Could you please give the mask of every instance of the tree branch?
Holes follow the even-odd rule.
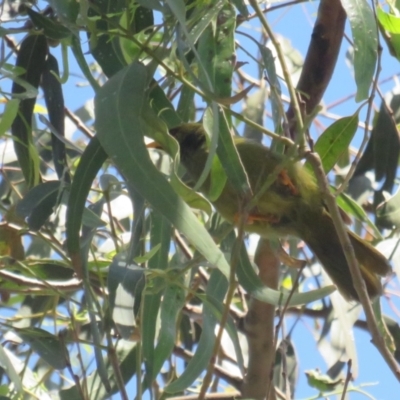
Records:
[[[248,368],[243,387],[243,397],[258,399],[263,399],[266,397],[271,400],[275,399],[274,385],[271,383],[273,362],[275,358],[274,337],[274,328],[275,306],[253,299],[250,304],[248,313],[245,319],[245,330],[249,347],[249,357]],[[259,269],[259,274],[260,278],[264,284],[273,289],[277,289],[279,277],[279,260],[271,248],[269,241],[261,238],[258,245],[255,257],[255,262]],[[270,393],[266,394],[269,387]]]
[[[297,90],[303,103],[306,114],[309,116],[320,102],[325,91],[331,79],[336,63],[342,41],[346,17],[345,12],[341,4],[340,0],[322,0],[320,4],[310,43],[299,81],[297,85]],[[291,102],[287,113],[287,117],[290,122],[290,129],[291,137],[295,138],[299,132],[296,131],[295,111]]]

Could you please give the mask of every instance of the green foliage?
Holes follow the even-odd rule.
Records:
[[[0,145],[14,146],[15,156],[1,150],[0,294],[1,298],[0,398],[51,398],[55,392],[62,399],[106,399],[117,393],[124,399],[152,395],[156,399],[200,389],[207,370],[215,373],[211,390],[252,397],[242,390],[250,356],[244,342],[253,338],[246,327],[250,319],[263,321],[264,314],[252,314],[253,304],[271,304],[272,331],[278,324],[270,366],[273,371],[262,378],[293,397],[298,384],[298,344],[289,330],[298,329],[297,321],[308,315],[317,321],[309,329],[327,363],[330,376],[308,373],[309,385],[322,392],[343,390],[343,359],[356,353],[355,347],[344,341],[338,330],[361,325],[358,306],[350,307],[331,296],[336,289],[326,281],[314,255],[294,238],[271,238],[272,253],[283,263],[276,286],[269,287],[254,252],[256,238],[233,228],[216,214],[211,205],[228,182],[236,191],[239,208],[245,210],[253,195],[232,135],[252,137],[303,162],[309,150],[317,152],[339,206],[356,219],[353,228],[365,237],[370,231],[383,246],[389,233],[396,239],[400,207],[397,172],[400,148],[398,130],[400,103],[395,90],[383,101],[372,123],[371,137],[364,136],[363,154],[356,157],[350,145],[360,141],[362,117],[371,115],[378,58],[378,26],[392,54],[398,58],[399,11],[393,3],[389,11],[371,8],[367,1],[342,0],[352,31],[354,81],[357,92],[348,110],[333,121],[329,108],[319,107],[311,116],[303,115],[304,131],[291,134],[296,123],[285,113],[291,90],[300,98],[292,84],[303,60],[285,37],[265,33],[271,12],[287,5],[272,5],[265,20],[244,0],[95,0],[91,1],[53,0],[43,8],[41,2],[15,10],[13,1],[2,2],[9,17],[0,31],[2,41]],[[180,164],[179,145],[167,132],[182,123],[201,120],[205,126],[210,154],[199,182],[192,182]],[[399,358],[399,323],[375,305],[379,328],[395,357]],[[209,200],[195,191],[211,175]],[[375,188],[364,183],[369,171],[376,172]],[[342,183],[358,196],[334,192]],[[306,93],[297,104],[300,115],[305,110]],[[145,147],[149,140],[155,140],[164,150]],[[91,94],[81,99],[82,79]],[[84,103],[94,99],[94,112]],[[216,332],[224,331],[220,344]],[[231,374],[227,362],[236,367]],[[352,361],[356,376],[357,360]],[[325,339],[330,333],[333,344]]]

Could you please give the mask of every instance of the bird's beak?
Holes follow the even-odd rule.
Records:
[[[146,144],[146,147],[149,148],[158,149],[162,150],[162,148],[160,144],[154,141],[151,142]]]

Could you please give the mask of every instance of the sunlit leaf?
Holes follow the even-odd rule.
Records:
[[[147,79],[145,67],[137,62],[119,72],[102,87],[95,99],[97,135],[102,145],[130,183],[134,186],[141,195],[148,200],[151,206],[166,217],[177,228],[184,233],[193,244],[208,260],[216,265],[228,277],[229,267],[224,257],[187,205],[177,196],[163,176],[159,173],[151,161],[144,143],[140,123],[140,114],[143,102]]]
[[[361,101],[367,98],[372,81],[376,65],[378,53],[378,40],[375,17],[371,8],[366,0],[340,0],[345,10],[350,22],[354,44],[354,69],[357,88],[356,101]]]
[[[341,118],[328,127],[318,139],[314,146],[314,150],[320,155],[321,160],[325,173],[328,173],[335,165],[340,157],[348,148],[358,128],[358,112],[352,116]]]

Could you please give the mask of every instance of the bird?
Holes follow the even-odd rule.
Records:
[[[299,161],[284,162],[285,156],[272,151],[261,143],[241,137],[234,137],[234,143],[248,179],[253,195],[258,193],[267,179],[276,176],[276,178],[266,190],[262,192],[252,208],[247,212],[243,227],[246,232],[258,234],[264,238],[293,236],[303,240],[319,260],[324,269],[345,299],[349,301],[359,301],[359,297],[353,283],[352,276],[341,244],[332,219],[324,203],[322,193],[318,186],[312,173]],[[170,135],[176,139],[180,147],[180,161],[194,183],[198,181],[204,169],[209,153],[205,130],[201,123],[185,123],[169,130]],[[382,294],[383,290],[380,277],[386,276],[390,271],[390,266],[386,258],[368,242],[348,229],[348,234],[356,256],[370,299],[374,299]],[[212,204],[225,220],[236,225],[243,209],[237,191],[231,183],[227,180],[218,199],[213,199]],[[211,181],[210,172],[199,188],[206,198],[210,189]]]

